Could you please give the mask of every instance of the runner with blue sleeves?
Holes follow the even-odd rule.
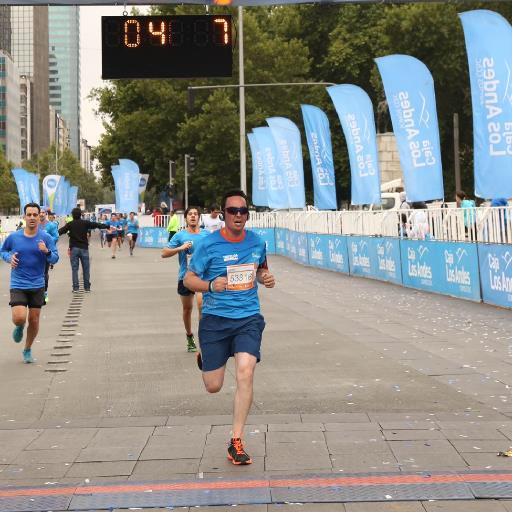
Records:
[[[223,385],[227,360],[234,355],[235,360],[236,388],[234,406],[232,436],[228,448],[228,458],[235,465],[251,464],[252,460],[243,447],[242,436],[253,398],[253,381],[256,364],[260,359],[262,333],[265,326],[264,318],[260,313],[260,306],[257,289],[258,283],[272,289],[276,283],[268,268],[264,240],[254,232],[245,230],[245,225],[249,217],[247,197],[243,191],[238,190],[226,193],[222,203],[225,227],[209,235],[195,251],[184,279],[184,285],[191,290],[204,293],[203,313],[199,326],[199,337],[201,353],[196,356],[207,392],[214,393],[220,391]]]
[[[210,234],[199,227],[201,213],[199,207],[188,207],[185,211],[186,228],[176,233],[169,242],[167,247],[162,250],[161,258],[167,258],[179,254],[179,267],[177,292],[181,299],[183,311],[183,321],[186,333],[187,345],[188,352],[197,352],[197,347],[192,329],[192,321],[193,299],[195,294],[199,315],[201,317],[202,298],[202,294],[189,290],[183,283],[183,281],[193,254],[202,241]]]

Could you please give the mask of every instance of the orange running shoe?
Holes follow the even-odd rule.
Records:
[[[243,447],[242,440],[239,438],[232,438],[230,444],[228,448],[228,458],[233,464],[238,465],[247,465],[252,463],[252,459],[250,457],[245,451]]]

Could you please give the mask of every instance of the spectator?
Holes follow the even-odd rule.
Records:
[[[468,199],[464,191],[458,190],[456,193],[456,201],[457,207],[463,209],[463,215],[465,231],[466,236],[469,234],[475,223],[475,209],[476,205],[474,200]]]
[[[429,226],[428,219],[427,215],[425,211],[427,207],[424,202],[413,202],[411,206],[414,211],[411,214],[410,219],[410,224],[408,234],[409,238],[419,239],[423,240],[428,237],[429,233]]]

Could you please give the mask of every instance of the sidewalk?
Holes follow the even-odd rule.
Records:
[[[176,261],[159,259],[159,251],[138,249],[131,259],[125,247],[116,260],[111,260],[106,249],[92,247],[92,294],[74,298],[70,292],[70,268],[61,243],[61,260],[50,277],[50,303],[43,311],[42,331],[34,350],[38,362],[33,366],[21,364],[20,347],[10,340],[9,307],[0,307],[0,324],[9,326],[3,336],[4,349],[0,367],[0,491],[22,485],[46,488],[95,484],[155,481],[207,482],[242,478],[265,482],[290,476],[312,479],[316,475],[379,474],[406,475],[420,471],[454,475],[495,471],[506,476],[512,468],[512,459],[495,455],[512,445],[512,407],[509,403],[512,374],[510,343],[512,316],[508,311],[299,266],[276,256],[269,261],[278,282],[275,290],[262,290],[262,304],[266,322],[263,357],[256,374],[255,402],[245,437],[247,449],[255,461],[250,467],[232,467],[224,454],[229,436],[234,382],[232,366],[228,366],[224,391],[216,395],[206,395],[192,354],[187,354],[176,289]],[[438,507],[449,502],[397,503],[384,495],[387,504],[338,504],[302,506],[297,510],[384,510],[459,510]],[[508,502],[477,502],[470,494],[463,510],[512,510]],[[261,505],[241,506],[236,510],[280,510],[268,500]],[[7,281],[9,267],[0,266],[0,283]],[[2,284],[1,293],[7,303],[8,288]]]

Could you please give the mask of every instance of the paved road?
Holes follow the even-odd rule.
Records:
[[[417,469],[512,468],[509,459],[496,458],[496,450],[507,449],[512,438],[511,367],[512,314],[506,310],[310,268],[273,255],[269,262],[278,282],[275,290],[261,290],[262,305],[267,324],[264,336],[263,360],[257,368],[255,402],[247,438],[257,462],[246,473],[285,471],[372,471]],[[66,482],[90,478],[139,479],[228,472],[233,470],[224,461],[224,441],[228,434],[234,382],[231,364],[222,393],[206,395],[192,354],[187,354],[176,287],[177,260],[161,260],[158,250],[138,249],[131,258],[125,247],[115,260],[94,242],[92,249],[92,293],[81,302],[77,326],[66,337],[63,322],[72,300],[69,262],[61,242],[61,259],[51,276],[50,303],[43,311],[42,328],[34,349],[36,365],[23,365],[20,347],[12,342],[8,298],[8,265],[0,265],[0,320],[3,349],[0,365],[0,441],[9,448],[0,458],[0,483],[44,483],[49,479]]]

